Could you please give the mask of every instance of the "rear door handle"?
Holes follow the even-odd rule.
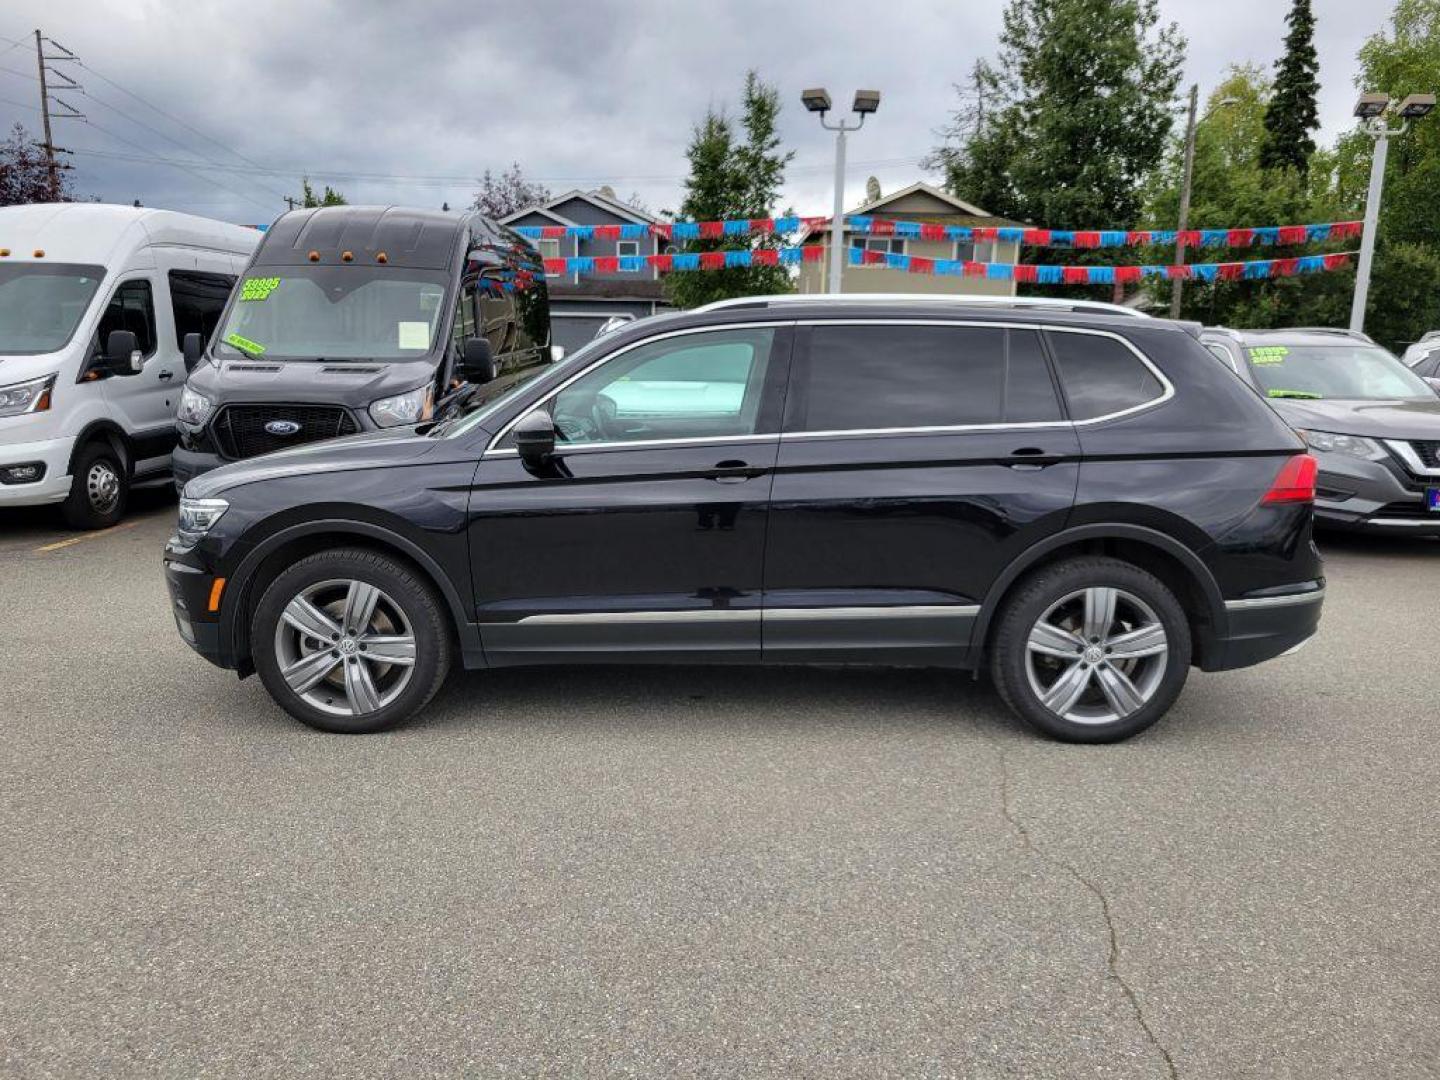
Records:
[[[1013,469],[1020,471],[1037,471],[1062,460],[1062,455],[1048,453],[1040,447],[1022,447],[1012,451],[1006,463]]]
[[[719,462],[705,475],[718,483],[739,483],[764,474],[766,470],[762,468],[751,467],[744,461],[731,459]]]
[[[158,375],[158,379],[161,381],[168,381],[173,378],[173,373],[168,370],[161,370]]]

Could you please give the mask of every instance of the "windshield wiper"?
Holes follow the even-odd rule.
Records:
[[[1323,400],[1322,394],[1307,391],[1290,389],[1269,389],[1266,394],[1270,398],[1316,400]]]

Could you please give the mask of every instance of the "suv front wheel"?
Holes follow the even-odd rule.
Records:
[[[448,617],[432,588],[404,563],[378,552],[352,548],[322,551],[304,558],[280,574],[265,591],[255,611],[251,631],[256,670],[273,699],[303,723],[325,731],[356,734],[384,731],[410,718],[428,703],[446,678],[450,660]]]
[[[1192,646],[1187,617],[1173,593],[1156,577],[1132,564],[1112,558],[1080,558],[1041,569],[1012,594],[999,614],[991,660],[991,675],[1004,702],[1030,725],[1051,736],[1068,742],[1099,743],[1123,740],[1153,725],[1175,702],[1187,678]]]

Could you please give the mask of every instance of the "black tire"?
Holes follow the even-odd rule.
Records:
[[[283,571],[266,589],[253,613],[250,642],[256,670],[272,698],[295,718],[314,728],[333,733],[358,734],[386,731],[410,719],[432,699],[447,677],[451,660],[450,615],[428,581],[407,564],[377,551],[342,547],[312,554]],[[278,641],[277,634],[289,604],[309,591],[314,603],[346,633],[344,638],[315,647],[320,639],[303,634],[287,621]],[[339,659],[322,680],[302,695],[287,682],[278,650],[286,647],[296,638],[296,659],[314,658],[324,666],[324,651]],[[344,625],[346,608],[335,599],[324,607],[323,597],[341,594],[341,586],[356,582],[380,591],[373,617],[353,635]],[[413,640],[413,665],[387,665],[361,655],[364,641],[375,633],[397,635],[407,628]],[[351,692],[349,676],[354,664],[369,674],[379,708],[362,712]],[[348,716],[336,712],[341,709],[351,710]]]
[[[1056,739],[1078,743],[1108,743],[1126,739],[1148,728],[1167,712],[1185,685],[1192,654],[1192,640],[1185,613],[1171,590],[1154,575],[1130,563],[1107,557],[1083,557],[1047,566],[1021,582],[1006,600],[996,620],[990,660],[992,678],[1002,699],[1026,724]],[[1083,617],[1088,609],[1089,589],[1120,589],[1111,625],[1116,636],[1148,627],[1156,654],[1117,662],[1104,654],[1125,648],[1105,649],[1109,634],[1098,643],[1084,634]],[[1076,658],[1031,654],[1031,633],[1044,616],[1048,622],[1075,620]],[[1036,687],[1049,691],[1057,688],[1063,675],[1084,681],[1084,692],[1063,714],[1046,705]],[[1127,694],[1129,688],[1150,689],[1142,705],[1122,714],[1111,694],[1117,684]],[[1154,638],[1156,622],[1164,631],[1163,646]],[[1084,710],[1094,714],[1081,721],[1073,717]],[[1105,610],[1097,601],[1096,612]]]
[[[83,447],[75,459],[72,470],[72,486],[69,494],[61,505],[61,513],[68,525],[76,529],[91,530],[112,527],[123,517],[128,502],[129,488],[128,470],[120,456],[108,442],[92,442]]]

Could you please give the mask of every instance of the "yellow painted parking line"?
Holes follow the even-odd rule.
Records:
[[[135,527],[138,522],[128,522],[105,529],[79,535],[60,541],[39,547],[34,550],[39,553],[45,553],[65,548],[89,540],[97,539],[114,533]]]

